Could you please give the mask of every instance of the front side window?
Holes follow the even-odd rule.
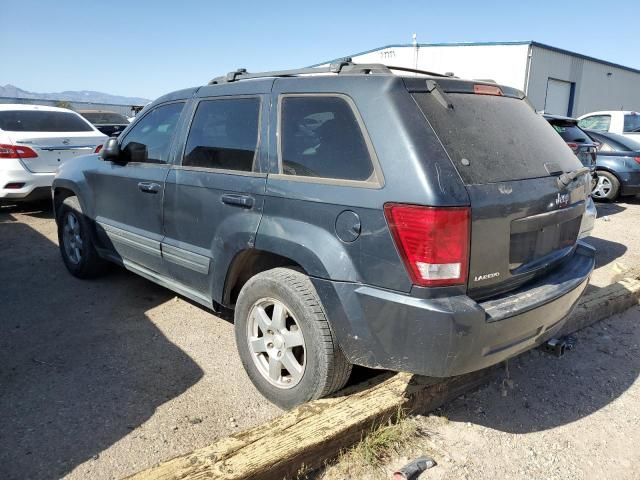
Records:
[[[199,103],[191,126],[186,145],[183,166],[188,166],[241,171],[253,171],[258,139],[260,108],[260,98],[234,98],[229,99],[204,100]]]
[[[640,132],[640,114],[635,113],[631,114],[624,114],[624,125],[623,132],[626,133]]]
[[[285,96],[281,102],[280,137],[282,173],[288,175],[344,180],[367,181],[374,177],[374,168],[363,133],[350,105],[344,98],[335,96]]]
[[[611,115],[594,115],[585,118],[579,121],[578,124],[581,128],[589,129],[606,132],[609,131],[611,120]]]
[[[0,111],[0,130],[18,132],[82,132],[93,131],[93,128],[81,118],[78,114],[71,112],[36,110],[18,110],[10,111]]]
[[[183,103],[173,103],[160,106],[152,110],[133,127],[120,146],[123,161],[128,162],[153,163],[169,163],[169,152],[171,141],[184,105]]]

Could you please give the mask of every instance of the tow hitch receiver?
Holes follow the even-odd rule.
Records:
[[[540,349],[559,358],[563,356],[566,351],[574,350],[577,340],[574,336],[563,336],[563,337],[555,338],[550,339],[541,345]]]

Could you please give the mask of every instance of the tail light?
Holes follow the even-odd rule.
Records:
[[[25,146],[4,144],[0,144],[0,158],[9,159],[17,159],[34,158],[38,157],[37,153],[32,149]]]
[[[640,163],[640,156],[635,156],[637,157],[634,157],[635,163],[636,161],[639,165]]]
[[[384,209],[385,215],[397,247],[414,284],[425,286],[439,286],[465,284],[467,280],[469,256],[470,210],[466,207],[447,207],[441,208],[399,204],[387,204]]]
[[[577,143],[571,142],[567,142],[567,146],[569,146],[575,154],[579,149],[579,145]]]
[[[96,154],[100,152],[102,150],[103,146],[102,144],[97,146],[94,152]]]

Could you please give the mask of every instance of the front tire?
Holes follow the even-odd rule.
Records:
[[[235,334],[238,351],[246,372],[255,386],[267,399],[281,408],[288,409],[311,400],[323,397],[340,389],[347,383],[352,367],[340,349],[326,317],[320,300],[309,278],[300,272],[286,268],[277,268],[255,275],[243,287],[237,300],[235,312]]]
[[[596,170],[597,178],[596,184],[592,192],[592,196],[595,200],[604,201],[615,201],[619,195],[620,189],[620,183],[616,176],[607,171],[601,170]]]
[[[57,213],[58,236],[59,246],[63,261],[66,267],[71,274],[79,278],[94,278],[103,272],[106,265],[105,261],[100,258],[95,248],[89,222],[83,213],[77,197],[73,196],[64,199]]]

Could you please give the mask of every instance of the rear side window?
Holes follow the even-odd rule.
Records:
[[[258,140],[260,103],[260,98],[236,98],[230,99],[203,100],[199,103],[190,130],[186,145],[183,165],[216,169],[247,171],[253,170]]]
[[[0,111],[0,129],[5,131],[26,132],[80,132],[93,131],[92,127],[76,114],[71,112],[46,111],[26,110],[18,110],[14,111]]]
[[[640,114],[624,114],[624,126],[623,131],[626,133],[636,132],[640,132]]]
[[[611,115],[592,115],[594,116],[587,117],[579,121],[578,124],[581,128],[591,129],[593,130],[607,132],[609,129],[611,121]]]
[[[453,108],[446,108],[433,93],[415,93],[414,97],[451,158],[465,184],[483,184],[549,176],[560,169],[566,172],[580,168],[580,163],[563,140],[542,116],[535,113],[525,100],[503,96],[462,93],[446,93]]]
[[[169,151],[174,132],[184,105],[183,103],[173,103],[154,108],[134,125],[121,144],[122,159],[127,162],[152,163],[169,163]]]
[[[553,127],[560,135],[566,142],[579,143],[593,143],[589,136],[573,123],[561,123],[551,122]]]
[[[282,173],[288,175],[357,181],[369,181],[375,177],[373,163],[362,130],[350,105],[345,98],[334,96],[286,96],[281,99],[280,138]]]
[[[640,150],[640,144],[621,135],[612,134],[608,134],[608,136],[600,135],[596,133],[591,133],[595,140],[596,140],[602,144],[600,150],[603,151],[629,151]]]

